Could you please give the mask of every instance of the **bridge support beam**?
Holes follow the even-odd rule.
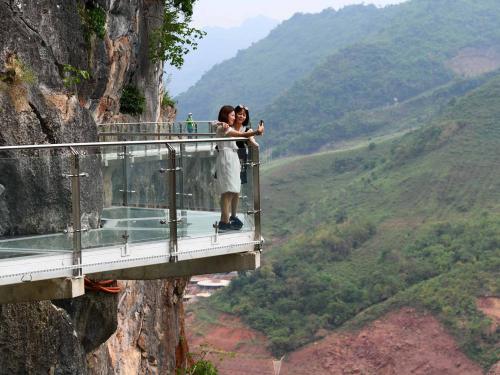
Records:
[[[0,286],[0,304],[15,303],[31,301],[37,301],[73,298],[83,295],[85,293],[83,276],[78,278],[62,278],[29,282],[25,282],[18,284]]]
[[[236,271],[254,270],[260,267],[260,252],[249,252],[243,253],[231,254],[204,258],[200,258],[189,260],[138,267],[90,274],[87,276],[94,280],[105,280],[109,279],[122,280],[148,280],[163,279],[171,277],[191,276]]]

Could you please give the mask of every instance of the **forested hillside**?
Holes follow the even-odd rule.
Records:
[[[249,48],[238,53],[236,57],[214,67],[189,91],[178,97],[181,118],[189,110],[197,117],[214,117],[220,105],[243,103],[249,106],[254,118],[264,118],[268,126],[266,136],[262,140],[263,145],[277,156],[312,152],[344,140],[392,132],[401,127],[398,123],[366,119],[363,114],[377,109],[379,114],[389,112],[409,101],[416,105],[422,96],[431,97],[448,90],[450,97],[454,97],[453,89],[473,88],[476,82],[464,82],[500,68],[500,29],[497,21],[500,17],[500,2],[493,0],[444,0],[413,0],[379,9],[372,6],[350,6],[339,11],[327,10],[315,15],[297,15],[277,27],[268,37]],[[438,111],[446,101],[429,109],[421,107],[416,111]],[[413,121],[411,127],[420,126],[423,121]]]
[[[373,6],[351,6],[339,11],[326,10],[318,14],[297,14],[274,29],[266,38],[239,52],[236,57],[217,65],[204,75],[200,81],[186,92],[177,97],[179,112],[178,118],[183,118],[189,112],[193,112],[196,118],[214,118],[221,105],[229,103],[235,105],[242,102],[253,110],[262,109],[296,81],[312,71],[314,67],[332,53],[359,41],[367,35],[379,30],[385,25],[392,12],[389,8],[382,12]]]
[[[453,64],[455,58],[467,48],[474,49],[477,55],[492,58],[491,68],[500,67],[498,53],[491,54],[491,49],[499,48],[500,32],[497,21],[500,16],[500,2],[492,0],[479,1],[471,0],[443,1],[414,0],[394,7],[399,12],[384,28],[366,37],[362,42],[348,47],[330,56],[327,61],[316,67],[312,73],[295,83],[293,87],[267,107],[262,113],[270,125],[266,145],[276,147],[276,154],[297,153],[297,146],[303,145],[299,152],[311,152],[331,141],[352,137],[366,135],[365,129],[349,130],[358,126],[355,122],[345,125],[340,124],[342,118],[354,111],[392,106],[414,97],[424,92],[463,77]],[[277,136],[282,132],[292,132],[294,139],[290,142]],[[296,139],[306,132],[307,142]],[[482,61],[476,60],[473,64],[480,65]]]
[[[396,307],[411,306],[432,312],[455,337],[461,349],[486,368],[500,359],[500,331],[491,328],[491,321],[477,309],[477,297],[500,294],[500,150],[500,76],[494,76],[469,93],[456,97],[429,118],[423,127],[398,137],[359,145],[352,149],[276,161],[264,171],[263,183],[265,235],[272,243],[270,251],[265,253],[265,263],[259,271],[241,277],[209,302],[212,307],[241,316],[250,326],[264,332],[270,339],[273,353],[280,355],[324,335],[324,329],[359,326]],[[409,121],[414,112],[400,113],[400,121]]]

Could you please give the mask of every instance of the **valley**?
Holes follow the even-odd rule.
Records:
[[[263,168],[263,198],[265,235],[269,250],[264,253],[264,264],[258,272],[242,275],[205,304],[194,308],[194,316],[211,311],[238,316],[244,324],[265,334],[265,344],[273,358],[284,357],[305,364],[315,353],[313,346],[333,335],[337,337],[320,352],[323,357],[352,341],[353,351],[342,352],[343,361],[330,362],[330,373],[342,373],[352,363],[358,363],[359,373],[377,373],[374,362],[360,362],[359,353],[377,349],[379,356],[387,359],[391,373],[410,373],[418,368],[419,358],[406,362],[407,353],[399,357],[387,336],[391,333],[405,341],[404,330],[390,325],[410,313],[418,323],[414,327],[430,324],[429,331],[410,345],[411,352],[421,353],[424,358],[433,358],[431,352],[444,355],[428,362],[446,366],[442,368],[423,367],[422,373],[459,373],[456,366],[459,362],[464,374],[486,371],[498,361],[499,331],[492,328],[492,319],[479,308],[478,302],[485,296],[497,296],[500,290],[500,207],[499,202],[500,176],[498,169],[500,142],[499,111],[500,77],[493,75],[481,85],[450,102],[431,117],[424,127],[379,138],[361,139],[336,150],[275,160]],[[355,345],[363,346],[359,331],[369,330],[369,336],[380,334],[385,344],[369,343],[361,351]],[[439,350],[429,345],[428,335],[447,341],[448,349]],[[467,367],[460,353],[466,354],[471,367]],[[391,326],[378,334],[375,328]],[[415,367],[400,370],[404,363]],[[224,350],[234,350],[236,343]],[[321,371],[312,367],[306,371]]]

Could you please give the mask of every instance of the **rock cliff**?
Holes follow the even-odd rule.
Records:
[[[162,64],[152,64],[148,58],[148,34],[162,22],[163,1],[157,0],[114,0],[62,1],[0,0],[0,145],[84,142],[97,140],[97,123],[121,120],[155,121],[166,116],[160,109]],[[148,373],[169,374],[185,360],[186,347],[181,335],[183,324],[182,295],[186,279],[149,282],[123,282],[124,291],[119,296],[92,294],[70,301],[50,301],[0,306],[0,374],[131,374]],[[60,177],[68,168],[66,153],[49,152],[35,162],[21,161],[0,162],[0,235],[60,232],[70,223],[70,182]],[[119,100],[124,85],[133,85],[143,92],[146,99],[146,109],[140,117],[132,118],[119,112]],[[86,198],[82,205],[82,220],[90,227],[97,226],[102,204],[102,184],[96,183],[83,192]],[[92,181],[101,181],[99,168],[90,168]],[[36,208],[27,197],[38,197],[43,203]],[[102,20],[103,30],[96,29],[96,21]],[[33,181],[34,176],[42,176],[44,181]],[[7,158],[15,154],[5,153],[0,157]]]

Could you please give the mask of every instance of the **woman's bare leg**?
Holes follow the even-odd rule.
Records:
[[[231,216],[236,217],[237,212],[239,203],[239,193],[232,193],[231,202]]]
[[[220,221],[224,223],[229,223],[230,208],[231,204],[232,197],[232,193],[228,192],[221,194],[220,206],[221,204],[221,219]]]

